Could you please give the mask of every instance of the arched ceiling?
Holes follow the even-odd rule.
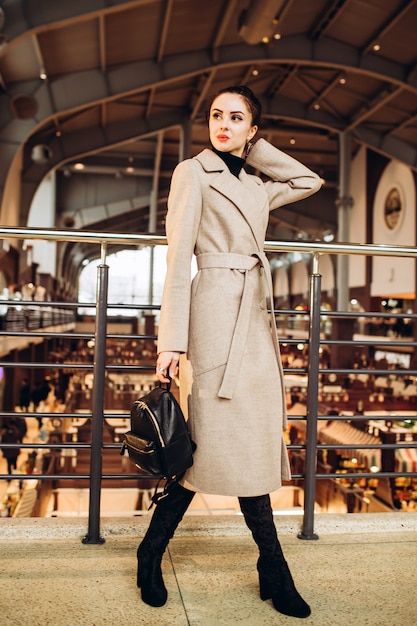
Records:
[[[211,93],[231,84],[249,84],[264,104],[263,135],[319,173],[325,181],[322,198],[335,198],[338,189],[339,133],[350,133],[353,152],[363,145],[417,169],[417,48],[414,43],[417,23],[417,0],[73,0],[64,3],[51,0],[2,0],[0,22],[0,186],[3,190],[22,146],[24,150],[19,225],[25,225],[33,194],[44,176],[52,169],[57,170],[58,192],[56,226],[82,228],[162,232],[170,175],[179,158],[194,154],[207,145],[205,112]],[[299,203],[272,216],[269,236],[291,237],[302,231],[313,238],[336,228],[336,211],[329,211],[329,202]],[[74,267],[94,252],[79,243],[67,255]],[[109,179],[114,183],[106,201],[91,189],[107,188]],[[85,166],[81,172],[73,168],[80,161]]]

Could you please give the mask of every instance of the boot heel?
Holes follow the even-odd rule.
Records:
[[[163,580],[161,566],[161,555],[150,555],[142,544],[139,548],[137,554],[138,558],[137,581],[137,587],[141,589],[141,596],[143,601],[147,604],[157,607],[163,606],[167,600],[168,594]]]
[[[261,572],[259,572],[260,599],[264,601],[272,598],[272,593],[270,589],[270,587],[267,581],[263,576]]]
[[[141,588],[141,595],[143,602],[151,606],[158,607],[163,606],[167,601],[168,594],[163,579],[159,558],[150,558],[147,560],[142,558],[138,563],[137,582],[138,588]]]

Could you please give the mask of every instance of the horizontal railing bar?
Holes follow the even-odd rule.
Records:
[[[417,441],[400,441],[395,443],[382,444],[377,442],[368,444],[344,444],[340,443],[334,444],[317,444],[317,449],[327,450],[330,449],[344,449],[348,450],[365,449],[404,449],[417,448]],[[33,442],[31,443],[18,443],[18,447],[24,449],[68,449],[84,448],[86,449],[91,447],[89,443],[64,442],[54,443]],[[287,444],[287,450],[301,450],[305,449],[305,445],[301,444]],[[102,449],[120,449],[121,444],[116,443],[112,444],[103,444]],[[17,448],[16,443],[4,443],[0,444],[2,448]]]
[[[379,478],[386,477],[390,478],[401,477],[417,477],[417,472],[379,472],[375,473],[369,472],[358,472],[356,473],[322,473],[316,474],[316,478],[321,479],[340,479]],[[0,479],[6,479],[10,480],[12,475],[12,480],[64,480],[89,480],[89,475],[83,474],[39,474],[0,474]],[[108,480],[156,480],[155,476],[136,474],[102,474],[102,478]],[[304,479],[306,475],[292,473],[292,479]]]
[[[385,339],[381,339],[380,336],[376,336],[374,340],[364,340],[360,339],[348,340],[328,340],[324,339],[320,340],[320,345],[350,345],[354,346],[359,345],[373,345],[384,346],[388,345],[390,347],[394,346],[397,347],[408,347],[412,348],[417,346],[417,342],[410,340],[411,341],[405,340],[393,340],[388,337]]]
[[[363,450],[403,449],[417,448],[417,442],[397,442],[395,443],[383,444],[379,443],[369,444],[317,444],[317,449],[326,450]],[[40,450],[45,449],[88,449],[92,446],[88,443],[63,442],[55,443],[46,443],[34,442],[32,443],[2,443],[1,447],[6,449],[18,447],[24,449],[36,449]],[[102,444],[102,449],[120,449],[121,444]],[[292,446],[291,444],[287,446],[288,450],[296,450],[305,449],[305,446]]]
[[[317,444],[317,449],[321,449],[325,450],[330,449],[373,449],[377,450],[382,449],[402,449],[417,448],[417,442],[406,442],[403,441],[389,444],[380,444],[382,443],[371,444]],[[306,448],[305,444],[289,444],[286,446],[288,450],[303,450]],[[121,445],[122,444],[115,443],[111,444],[103,444],[103,449],[120,449]],[[28,443],[27,447],[31,447]],[[70,445],[66,447],[72,447]]]
[[[17,368],[24,367],[28,368],[51,369],[55,368],[60,369],[93,369],[93,363],[82,363],[76,362],[64,363],[48,362],[50,363],[28,362],[16,362],[0,361],[0,366],[3,367]],[[109,364],[104,368],[109,371],[123,371],[127,370],[132,371],[143,371],[147,370],[154,371],[156,366],[153,364],[148,365],[130,364],[126,365],[120,364]]]
[[[68,480],[85,480],[89,481],[90,477],[89,474],[45,474],[38,473],[34,474],[0,474],[0,479],[25,480]],[[155,476],[135,474],[103,474],[102,478],[106,479],[125,480],[140,480],[144,479],[149,480],[155,480]]]
[[[413,369],[400,369],[396,370],[388,369],[373,369],[363,368],[354,369],[324,368],[320,368],[318,373],[328,373],[343,374],[350,373],[356,375],[361,374],[382,375],[386,374],[393,375],[408,375],[417,376],[417,370]]]
[[[94,332],[90,333],[74,333],[68,332],[66,333],[58,331],[38,331],[0,331],[0,337],[4,336],[8,337],[12,336],[17,337],[44,337],[51,338],[55,336],[68,339],[90,339],[94,338]],[[107,334],[107,339],[135,340],[139,339],[144,340],[156,340],[157,336],[156,335],[134,334],[129,335],[124,333],[122,334]]]
[[[337,368],[319,368],[319,374],[328,374],[332,373],[339,374],[352,374],[356,375],[360,374],[385,375],[399,375],[403,376],[408,375],[416,375],[417,370],[399,369],[394,370],[390,369],[367,369]],[[307,368],[290,368],[284,367],[284,373],[293,374],[303,374],[307,376],[308,372]],[[301,383],[296,386],[301,386]],[[281,344],[286,342],[281,342]]]
[[[317,419],[321,421],[347,421],[345,420],[354,421],[369,421],[369,419],[383,421],[389,420],[390,421],[404,421],[404,418],[409,419],[413,417],[408,414],[401,414],[401,410],[397,410],[393,413],[385,416],[381,413],[381,415],[372,415],[372,416],[360,414],[347,416],[341,415],[318,415]],[[293,416],[290,417],[293,419]]]
[[[279,329],[278,331],[278,335],[282,344],[292,344],[290,345],[302,344],[307,345],[308,343],[308,339],[304,338],[292,338],[284,336],[280,336]]]
[[[91,302],[47,301],[17,300],[12,299],[1,302],[9,307],[31,309],[44,308],[48,309],[61,308],[65,310],[83,308],[95,308],[97,304]],[[417,313],[400,313],[372,311],[368,312],[335,311],[321,310],[319,314],[322,317],[372,318],[389,319],[393,318],[398,319],[404,318],[411,319],[417,318]],[[121,309],[156,310],[160,310],[160,304],[142,303],[113,303],[109,302],[107,308]],[[310,311],[306,309],[302,311],[293,309],[274,309],[274,314],[289,317],[297,317],[301,315],[309,315]]]
[[[413,319],[417,318],[417,313],[406,313],[408,314],[400,313],[386,312],[372,311],[368,312],[362,311],[358,312],[329,310],[325,309],[321,309],[319,313],[320,317],[340,317],[355,318],[362,317],[386,319],[395,318],[402,318]],[[310,311],[308,308],[303,310],[289,309],[274,309],[274,314],[277,315],[288,316],[286,317],[292,316],[297,317],[301,315],[310,315]]]
[[[368,450],[400,449],[404,449],[417,448],[417,442],[413,442],[406,442],[386,443],[386,444],[375,442],[377,443],[363,444],[317,444],[317,449],[328,450],[363,450]]]
[[[368,256],[396,256],[417,258],[417,251],[416,247],[399,246],[388,246],[376,244],[368,244],[346,243],[342,242],[336,243],[326,243],[314,241],[296,242],[297,241],[280,242],[266,241],[263,248],[267,252],[281,252],[290,251],[320,254],[349,254]]]
[[[153,335],[139,334],[141,335],[133,334],[128,335],[130,334],[123,333],[123,335],[119,334],[107,334],[107,339],[112,339],[133,340],[139,340],[137,339],[144,340],[155,340],[157,339],[157,335]]]
[[[3,226],[0,230],[0,237],[10,239],[24,239],[73,242],[100,244],[120,244],[142,246],[166,245],[167,241],[165,236],[145,234],[127,234],[87,231],[76,231],[59,229],[20,228]],[[263,249],[268,252],[286,252],[290,251],[319,254],[351,254],[365,256],[384,256],[417,257],[417,249],[413,246],[393,246],[377,244],[365,244],[336,242],[328,243],[316,241],[282,241],[278,242],[266,241]]]
[[[417,472],[407,472],[403,473],[393,472],[378,472],[376,473],[368,472],[356,473],[328,473],[330,474],[322,473],[316,474],[316,478],[321,479],[331,478],[338,479],[345,479],[351,478],[355,479],[362,478],[385,478],[383,477],[393,478],[401,476],[408,477],[417,477]]]
[[[54,308],[69,309],[89,308],[93,309],[97,306],[95,302],[72,302],[33,300],[4,300],[4,303],[11,307],[43,308],[50,309]],[[408,319],[417,319],[417,313],[396,313],[377,311],[329,311],[321,309],[319,313],[320,317],[351,317],[355,318],[359,317],[372,318],[376,317],[382,319],[398,319],[406,317]],[[117,302],[108,302],[108,308],[117,309],[138,309],[139,311],[151,309],[157,311],[161,308],[161,304],[144,304],[132,303],[128,304]],[[310,315],[309,309],[304,309],[302,312],[295,309],[274,309],[275,315],[283,315],[297,317],[300,315]]]
[[[96,303],[88,302],[62,302],[22,300],[9,299],[11,300],[1,300],[2,304],[12,308],[26,309],[48,308],[46,309],[62,308],[67,310],[77,308],[96,308]],[[150,310],[148,309],[160,310],[160,305],[148,303],[135,303],[127,304],[114,302],[112,303],[108,303],[108,308],[123,309],[127,309]]]
[[[87,449],[91,448],[91,444],[87,443],[66,442],[54,443],[39,443],[41,442],[25,443],[16,442],[14,443],[1,443],[1,448],[14,448],[18,447],[24,449],[36,449],[40,450],[45,449]]]
[[[111,309],[127,309],[150,310],[160,310],[160,307],[161,308],[159,304],[132,304],[126,303],[128,304],[110,303],[112,302],[108,303],[108,308]],[[110,319],[111,321],[111,315],[110,317],[109,315]]]
[[[51,369],[55,368],[66,369],[93,369],[93,363],[81,363],[77,362],[69,363],[61,363],[51,362],[47,363],[33,362],[16,362],[0,361],[0,366],[4,367],[17,368],[24,367],[36,369]]]
[[[59,336],[60,338],[79,339],[90,339],[94,337],[94,332],[90,333],[75,333],[71,332],[51,331],[39,330],[17,331],[12,331],[2,330],[0,332],[0,336],[14,336],[19,337],[23,336],[28,337],[51,337],[55,335]],[[58,323],[57,326],[61,326]]]
[[[83,480],[90,481],[90,474],[38,474],[26,474],[28,475],[17,474],[9,475],[11,474],[0,475],[0,479],[10,479],[11,475],[13,480],[24,480],[39,479],[44,480],[48,479],[53,480]],[[127,475],[129,474],[123,475],[103,475],[102,478],[126,479],[130,480],[146,478],[141,476]]]
[[[136,370],[143,371],[148,370],[154,372],[155,370],[155,364],[145,365],[141,365],[131,364],[127,365],[115,364],[109,364],[104,368],[108,371],[119,371],[117,370],[123,371],[127,370],[129,371]],[[156,383],[156,378],[155,381]]]
[[[417,313],[411,313],[403,314],[405,313],[382,312],[366,312],[358,311],[354,312],[346,311],[337,311],[331,310],[329,311],[322,309],[320,311],[320,316],[331,317],[347,317],[360,318],[365,317],[374,318],[374,317],[383,319],[396,318],[408,318],[412,319],[417,317]],[[308,313],[308,309],[307,311],[297,311],[298,315],[301,313]]]
[[[92,414],[91,410],[86,413],[66,413],[36,412],[24,411],[26,412],[10,412],[0,411],[0,416],[3,417],[13,418],[14,417],[21,417],[24,419],[31,417],[32,418],[51,418],[51,416],[60,419],[67,418],[78,419],[91,418]],[[112,415],[106,413],[104,417],[112,417]],[[117,416],[121,416],[124,414],[117,414]]]
[[[166,245],[166,237],[162,236],[146,234],[124,234],[104,232],[82,231],[74,231],[62,229],[56,229],[22,228],[2,226],[0,229],[0,235],[2,238],[15,239],[26,239],[88,243],[101,245],[102,244],[121,244],[141,246],[147,246]]]
[[[4,301],[10,303],[11,306],[19,307],[38,308],[64,308],[66,309],[77,308],[80,306],[97,306],[93,303],[89,302],[81,303],[69,301],[34,300],[16,299]],[[1,234],[1,227],[0,232]]]
[[[50,363],[0,361],[0,366],[14,368],[23,367],[45,369],[53,368],[68,369],[92,369],[94,363],[81,363],[77,362],[65,363],[48,362]],[[318,373],[325,374],[333,373],[338,374],[345,374],[349,373],[356,374],[363,374],[382,375],[387,374],[392,375],[395,371],[395,375],[406,376],[406,375],[417,376],[417,370],[363,369],[350,369],[320,368]],[[142,371],[145,370],[154,370],[155,364],[144,365],[134,364],[122,365],[124,364],[108,364],[105,369],[109,371],[121,370],[119,371],[132,370]],[[306,368],[286,368],[284,373],[299,374],[307,374]]]

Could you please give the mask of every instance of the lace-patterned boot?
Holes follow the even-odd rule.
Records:
[[[279,542],[275,526],[269,495],[254,497],[239,497],[239,503],[247,525],[251,531],[260,553],[257,565],[260,585],[260,596],[262,600],[272,599],[273,605],[277,611],[283,614],[300,618],[308,617],[311,612],[310,608],[298,592],[296,588],[290,571]]]

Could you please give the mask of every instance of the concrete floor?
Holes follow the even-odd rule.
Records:
[[[0,607],[1,626],[137,626],[141,625],[164,626],[251,626],[305,623],[312,626],[414,626],[417,622],[417,513],[377,513],[348,515],[316,515],[315,530],[319,536],[318,541],[301,541],[297,537],[301,522],[300,517],[275,517],[282,545],[298,588],[312,608],[312,615],[303,621],[276,613],[270,601],[262,602],[259,597],[256,569],[257,550],[241,516],[186,515],[163,560],[163,572],[169,595],[167,605],[154,609],[142,603],[135,581],[136,569],[136,547],[148,524],[147,516],[102,519],[100,531],[106,543],[99,545],[84,545],[81,540],[87,531],[87,518],[41,518],[0,519],[1,586]]]

